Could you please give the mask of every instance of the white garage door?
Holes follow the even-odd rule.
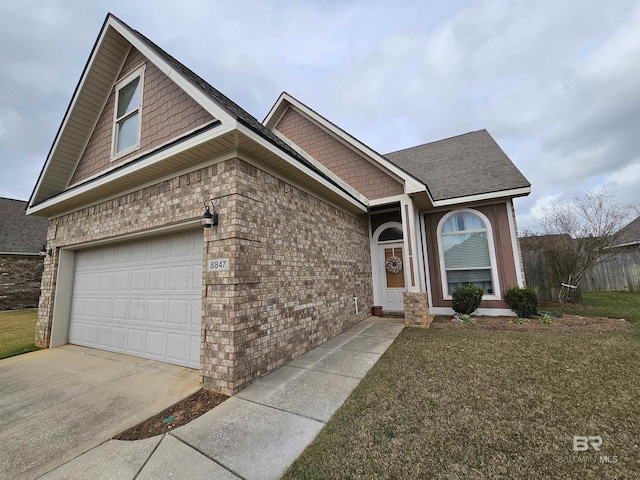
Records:
[[[203,234],[200,230],[76,252],[72,305],[69,335],[69,343],[128,354],[194,368],[199,368],[202,291]]]

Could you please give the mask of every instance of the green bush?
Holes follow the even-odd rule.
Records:
[[[483,293],[483,288],[475,285],[468,284],[459,286],[452,294],[453,306],[453,310],[460,315],[469,315],[475,311],[479,306],[481,302]]]
[[[521,318],[529,318],[538,311],[538,297],[536,291],[532,288],[510,287],[504,293],[504,301],[509,305],[510,309],[516,313]]]

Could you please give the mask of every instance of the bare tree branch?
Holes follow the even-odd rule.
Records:
[[[617,244],[620,230],[640,213],[638,205],[627,205],[616,202],[613,192],[605,188],[594,192],[590,192],[581,197],[576,197],[571,203],[555,203],[546,208],[542,216],[538,220],[534,237],[530,238],[529,244],[534,248],[544,250],[546,253],[554,282],[567,284],[579,287],[584,274],[592,267],[608,259],[616,252],[610,248]],[[578,289],[562,289],[561,301],[572,301]]]

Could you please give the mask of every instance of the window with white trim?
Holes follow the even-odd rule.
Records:
[[[485,299],[500,298],[496,269],[495,254],[490,224],[487,218],[478,212],[468,209],[451,212],[442,218],[438,227],[438,234],[443,290],[445,298],[451,298],[452,293],[461,285],[471,284],[483,287]]]
[[[116,92],[114,118],[112,157],[115,159],[127,154],[139,148],[142,110],[142,95],[144,75],[144,67],[141,67],[120,81],[116,86]]]

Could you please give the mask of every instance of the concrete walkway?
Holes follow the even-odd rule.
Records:
[[[111,440],[44,475],[44,479],[186,479],[199,478],[263,480],[279,478],[315,437],[393,341],[403,328],[401,320],[371,318],[360,323],[308,353],[266,376],[204,415],[168,434],[133,442]]]

